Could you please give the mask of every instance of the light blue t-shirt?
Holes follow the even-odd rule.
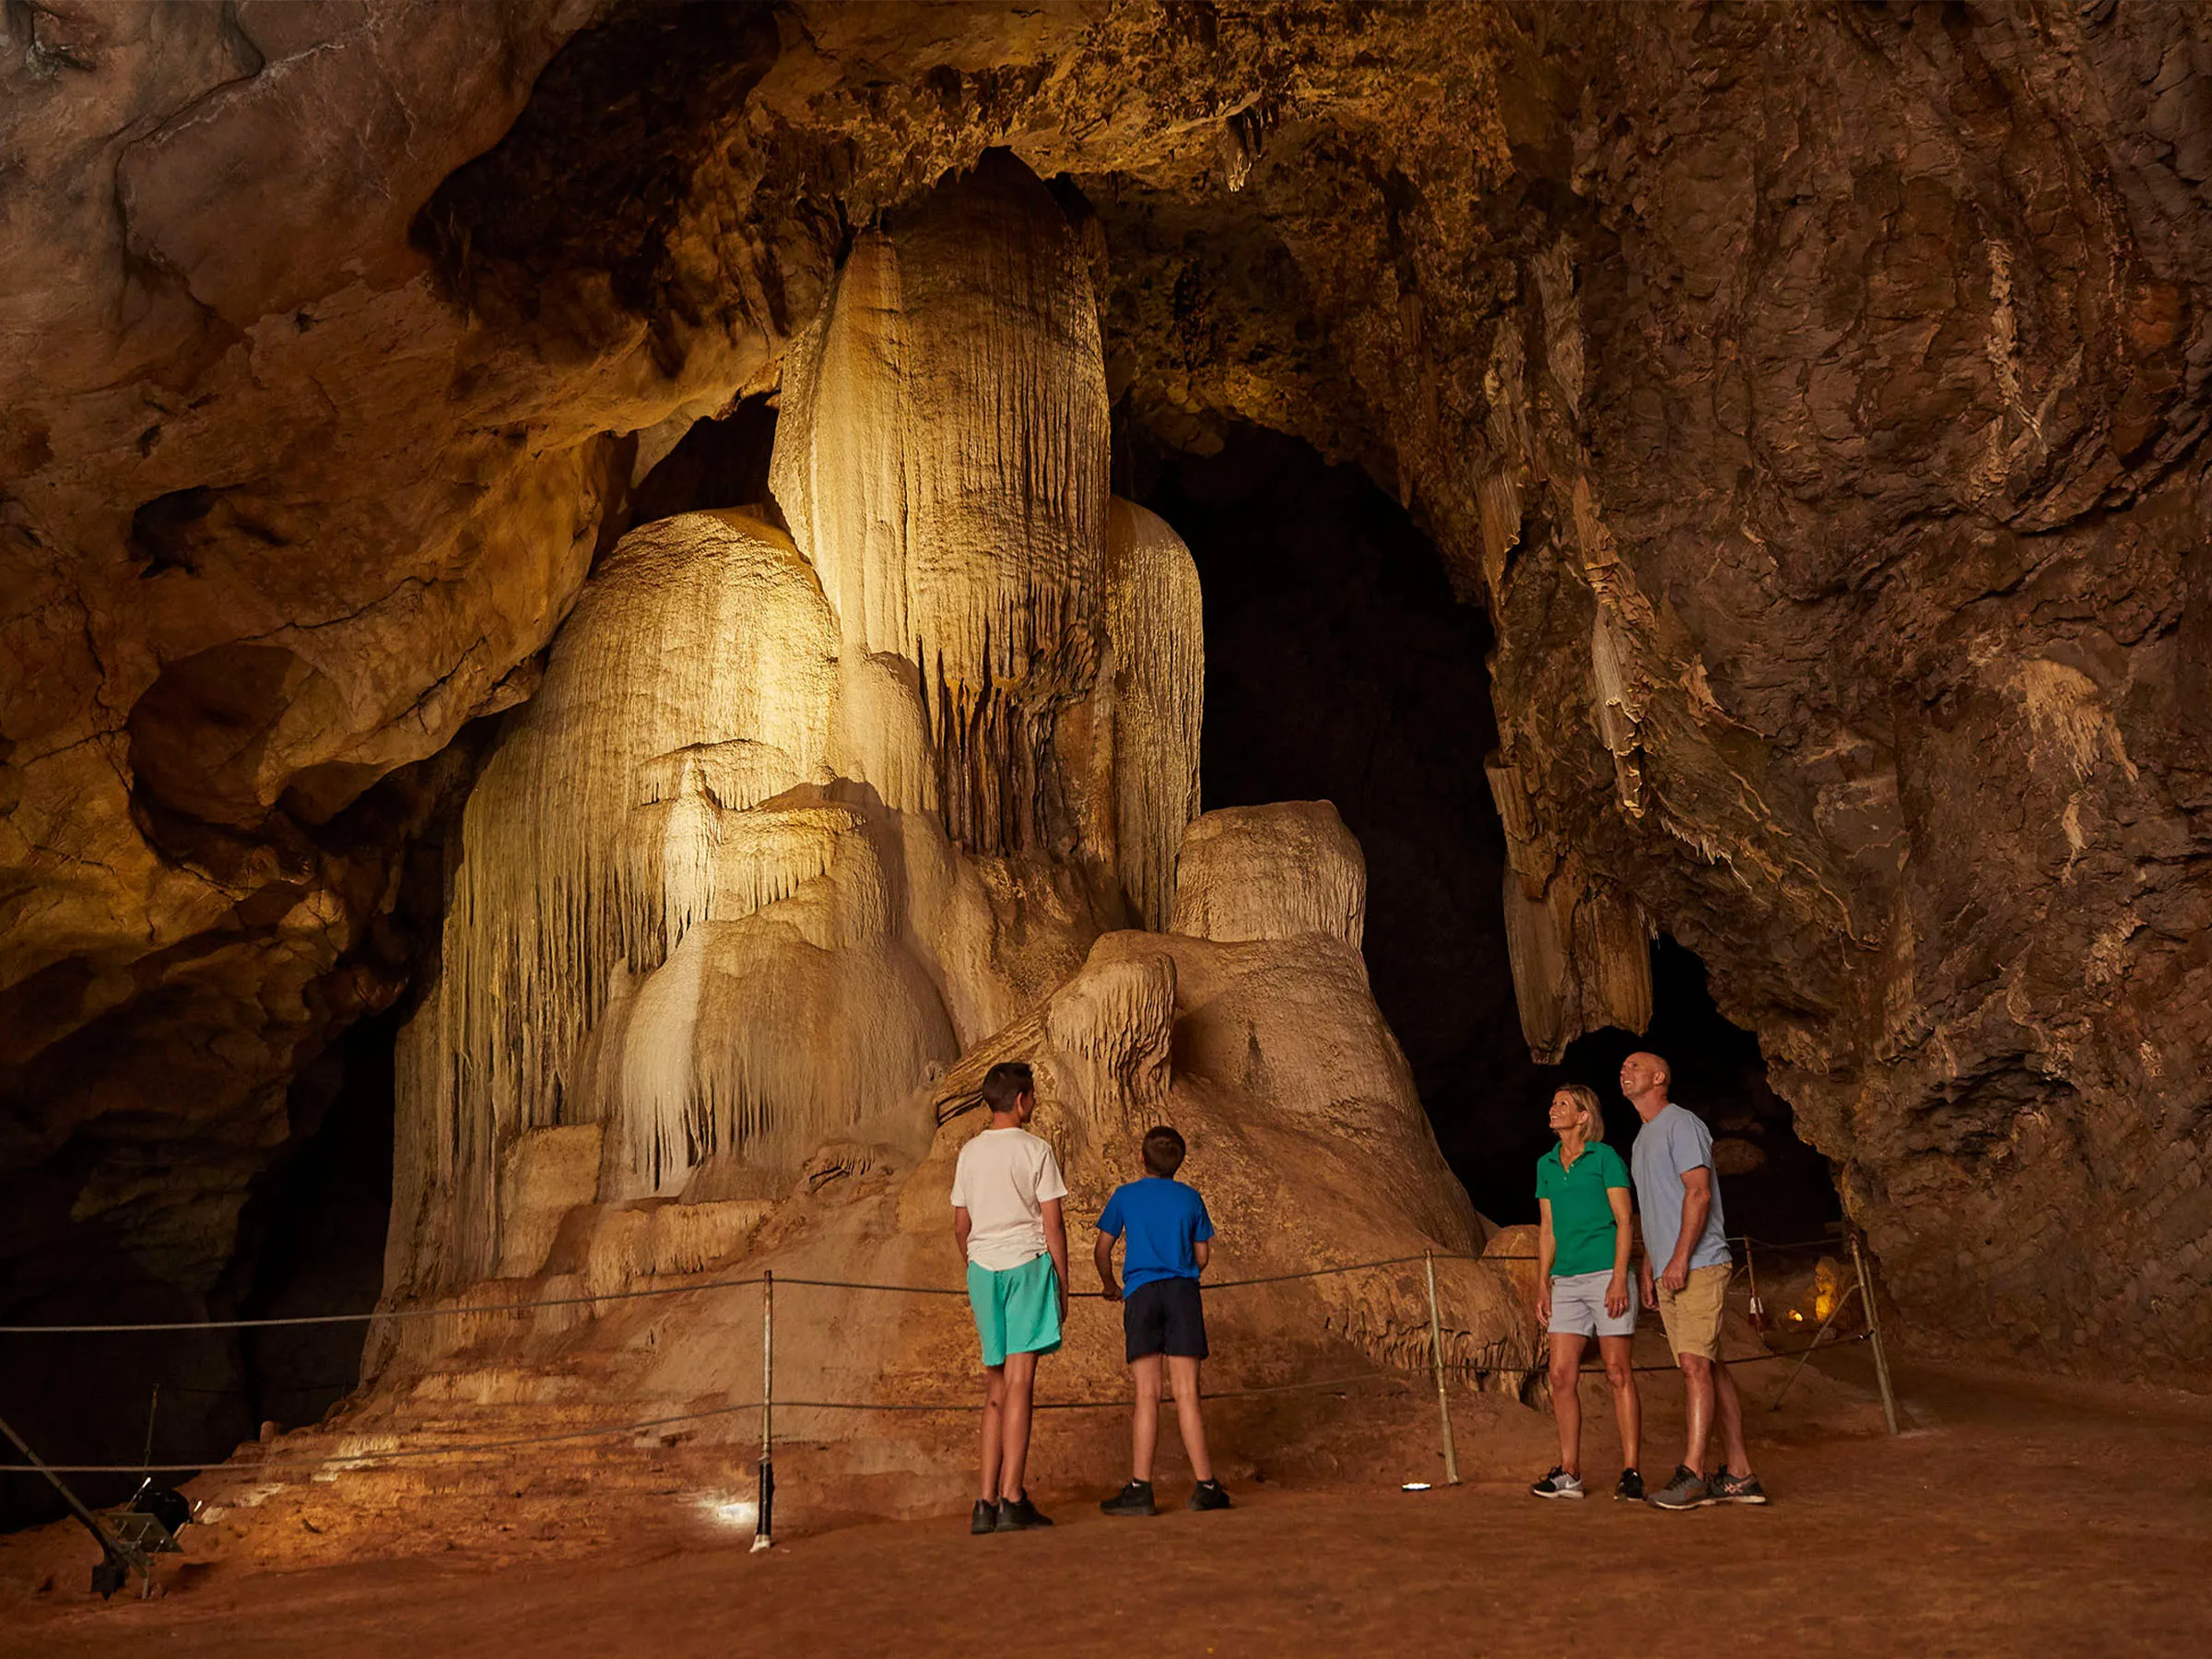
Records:
[[[1202,1199],[1195,1190],[1171,1178],[1152,1176],[1116,1188],[1097,1221],[1098,1231],[1120,1238],[1126,1231],[1124,1274],[1124,1293],[1132,1293],[1147,1283],[1176,1277],[1198,1278],[1200,1273],[1193,1246],[1213,1238],[1213,1227]]]
[[[1639,1203],[1644,1241],[1654,1277],[1664,1274],[1677,1249],[1686,1190],[1683,1174],[1699,1167],[1712,1169],[1712,1135],[1701,1119],[1671,1102],[1640,1129],[1631,1151],[1631,1170]],[[1712,1204],[1701,1233],[1689,1256],[1688,1266],[1696,1268],[1730,1264],[1717,1169],[1711,1182]]]

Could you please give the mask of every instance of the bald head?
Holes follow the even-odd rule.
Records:
[[[1671,1068],[1665,1060],[1654,1053],[1640,1051],[1631,1054],[1623,1062],[1619,1081],[1622,1093],[1645,1122],[1653,1117],[1667,1104],[1671,1079]]]

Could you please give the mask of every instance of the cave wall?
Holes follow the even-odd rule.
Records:
[[[1496,787],[1519,896],[1554,924],[1543,1047],[1633,998],[1619,940],[1654,924],[1699,953],[1724,1012],[1756,1033],[1917,1330],[2000,1340],[2053,1364],[2143,1365],[2212,1349],[2205,866],[2212,610],[2202,494],[2212,42],[2196,9],[2074,5],[1634,8],[1085,5],[1055,7],[104,5],[50,0],[0,16],[0,124],[19,170],[0,245],[0,636],[2,1163],[71,1187],[64,1214],[200,1295],[223,1271],[246,1186],[287,1137],[286,1083],[337,1028],[395,999],[406,972],[367,954],[407,823],[353,818],[380,780],[534,689],[536,657],[628,514],[628,492],[695,424],[769,387],[851,231],[994,144],[1075,182],[1097,210],[1110,385],[1150,429],[1201,450],[1234,418],[1289,430],[1405,500],[1495,631]]]

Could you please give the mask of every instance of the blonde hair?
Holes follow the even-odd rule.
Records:
[[[1565,1084],[1555,1089],[1555,1095],[1563,1094],[1569,1097],[1583,1110],[1584,1117],[1584,1147],[1603,1144],[1605,1137],[1605,1124],[1599,1098],[1594,1089],[1582,1084]]]

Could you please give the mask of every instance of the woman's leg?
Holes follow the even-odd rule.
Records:
[[[1632,1367],[1632,1338],[1628,1336],[1601,1336],[1598,1341],[1605,1364],[1621,1444],[1624,1469],[1640,1469],[1641,1405]]]
[[[1582,1335],[1554,1332],[1549,1335],[1549,1380],[1560,1448],[1560,1467],[1570,1474],[1580,1476],[1579,1452],[1581,1423],[1578,1389],[1581,1360],[1586,1339]]]

